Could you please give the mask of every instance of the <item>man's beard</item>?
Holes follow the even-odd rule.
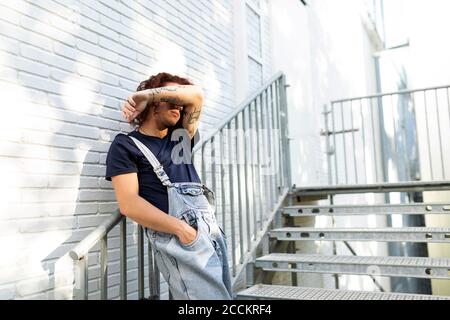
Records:
[[[176,125],[179,120],[179,119],[175,121],[170,119],[163,119],[162,124],[167,127],[174,127]]]

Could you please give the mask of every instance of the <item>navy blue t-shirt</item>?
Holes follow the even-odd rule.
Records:
[[[150,149],[163,166],[171,182],[200,182],[199,177],[192,163],[180,163],[179,159],[175,159],[175,164],[171,156],[173,148],[178,145],[179,150],[182,150],[181,146],[181,142],[171,140],[174,130],[170,129],[165,137],[161,138],[145,135],[136,130],[127,134],[118,134],[112,143],[108,152],[106,162],[106,180],[111,181],[111,177],[122,174],[137,172],[139,184],[139,195],[146,200],[164,212],[168,213],[168,202],[167,189],[156,176],[151,165],[129,136],[135,137]],[[198,130],[190,144],[191,150],[198,139]],[[182,151],[178,154],[182,155]]]

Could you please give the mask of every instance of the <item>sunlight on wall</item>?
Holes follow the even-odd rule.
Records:
[[[64,81],[63,80],[61,93],[63,94],[62,98],[64,102],[64,107],[69,109],[74,110],[81,112],[87,112],[92,105],[92,101],[94,96],[94,93],[88,89],[88,88],[85,84],[85,80],[80,77],[70,77]]]
[[[18,108],[13,106],[24,106],[29,103],[25,100],[26,92],[21,87],[3,83],[0,86],[0,94],[4,107],[2,117],[0,117],[0,122],[2,133],[2,140],[11,140],[15,142],[20,142],[20,130],[17,129],[18,124],[16,119],[25,119],[24,108]],[[15,201],[20,202],[20,196],[16,195],[17,191],[10,187],[10,183],[16,179],[16,174],[18,173],[17,164],[9,160],[8,162],[2,163],[1,170],[3,177],[0,183],[0,208],[2,208],[1,212],[5,212],[7,210],[4,210],[10,202]],[[4,145],[0,149],[1,154],[10,154],[15,152],[17,150],[3,150],[6,149],[11,149]]]
[[[219,80],[218,80],[216,75],[215,68],[209,61],[206,65],[206,69],[203,75],[203,77],[201,81],[202,83],[201,84],[207,91],[208,96],[204,98],[206,99],[211,100],[219,100],[220,94],[220,88],[221,88]]]
[[[286,19],[286,17],[290,16],[288,7],[281,5],[277,6],[272,6],[272,20],[276,25],[278,33],[279,31],[283,36],[284,37],[288,38],[292,36],[294,35],[292,34],[295,29],[295,27],[292,19]]]
[[[231,11],[224,10],[222,5],[220,5],[220,1],[215,1],[212,3],[213,7],[213,18],[214,20],[222,22],[225,25],[229,25],[231,21],[232,17]]]
[[[178,45],[166,39],[156,50],[155,56],[156,63],[151,67],[152,73],[163,72],[167,72],[175,74],[186,74],[187,69],[186,64],[186,60],[183,49]]]
[[[56,120],[49,106],[39,102],[43,95],[36,99],[36,92],[19,85],[2,82],[0,86],[0,95],[5,106],[0,122],[2,130],[2,141],[0,145],[2,180],[0,184],[1,239],[0,248],[4,257],[0,266],[0,283],[7,283],[17,279],[16,287],[19,294],[28,295],[46,288],[50,289],[55,286],[65,286],[65,289],[55,289],[55,298],[71,298],[72,261],[66,255],[55,262],[54,271],[45,261],[51,256],[55,257],[63,254],[60,247],[72,234],[72,230],[53,231],[52,221],[55,211],[64,212],[64,216],[68,218],[75,213],[80,177],[75,175],[64,180],[64,185],[53,189],[50,176],[56,172],[64,172],[64,162],[58,163],[48,161],[51,155],[60,149],[51,146],[57,137],[55,133],[68,123]],[[90,82],[76,76],[60,79],[59,85],[64,96],[59,100],[62,104],[53,107],[71,109],[80,112],[90,112],[96,88]],[[71,150],[80,174],[90,146],[80,142],[77,147]],[[45,231],[35,234],[29,219],[24,227],[21,223],[21,217],[36,219],[36,224],[45,224]],[[26,212],[27,203],[38,203],[43,209],[33,215]],[[0,54],[0,65],[6,58]],[[73,202],[73,206],[67,206],[66,202]],[[57,203],[63,198],[65,203]],[[20,216],[15,215],[19,209]],[[30,188],[20,190],[25,186]],[[49,209],[43,208],[48,204]],[[37,111],[42,108],[42,112]]]

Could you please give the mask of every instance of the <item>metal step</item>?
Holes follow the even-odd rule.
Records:
[[[446,258],[397,257],[356,256],[332,256],[312,254],[299,254],[274,253],[256,258],[255,266],[268,271],[278,271],[299,272],[314,273],[347,274],[371,275],[390,276],[428,278],[450,279],[450,259]]]
[[[367,184],[345,184],[326,186],[312,186],[298,187],[293,189],[292,193],[297,196],[309,196],[339,194],[366,193],[402,192],[438,191],[446,190],[450,190],[450,181],[408,181],[404,182],[387,183]]]
[[[258,284],[256,285],[241,291],[237,293],[237,299],[249,300],[260,299],[273,299],[306,300],[450,300],[450,297],[444,296],[438,296],[414,294],[392,293],[372,292],[329,289],[314,288],[296,287],[273,285],[266,285]]]
[[[398,228],[313,228],[290,227],[286,228],[274,229],[269,232],[270,237],[276,238],[279,240],[302,241],[306,240],[325,241],[333,240],[334,241],[374,241],[389,242],[394,241],[417,242],[431,242],[450,243],[450,228],[430,228],[420,227]]]
[[[282,213],[291,216],[318,216],[327,215],[331,216],[342,215],[361,215],[374,214],[378,215],[401,214],[450,214],[450,203],[415,203],[413,204],[394,204],[372,205],[332,205],[310,206],[287,206],[282,209]]]

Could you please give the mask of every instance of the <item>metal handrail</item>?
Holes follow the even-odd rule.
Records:
[[[95,229],[91,232],[69,252],[69,256],[74,260],[75,266],[75,287],[74,298],[88,300],[88,253],[100,242],[100,279],[101,283],[100,287],[101,299],[105,301],[108,297],[108,275],[107,260],[108,255],[107,246],[108,234],[115,226],[120,225],[120,296],[122,300],[127,300],[127,243],[126,238],[127,234],[126,227],[127,220],[125,216],[121,214],[119,210],[116,210]],[[155,300],[159,299],[159,272],[154,262],[154,255],[149,241],[148,243],[149,287],[150,299]],[[144,238],[142,226],[138,226],[138,289],[139,299],[144,299]]]
[[[324,106],[325,127],[321,133],[326,138],[328,169],[328,184],[340,184],[343,180],[346,184],[357,183],[387,182],[426,180],[450,180],[448,161],[444,157],[450,150],[449,145],[445,143],[445,136],[448,130],[448,122],[450,118],[450,85],[439,86],[385,93],[335,100],[331,101],[329,106]]]
[[[398,94],[406,94],[418,92],[423,91],[429,91],[434,90],[445,89],[450,88],[450,85],[441,85],[443,86],[428,87],[416,89],[404,90],[395,91],[383,93],[375,94],[364,96],[354,97],[335,100],[329,101],[333,104],[334,103],[338,103],[352,101],[364,99],[378,98],[380,97],[393,95]]]
[[[120,212],[121,211],[117,210],[112,215],[107,218],[95,229],[71,250],[69,254],[73,260],[78,260],[83,259],[94,246],[103,238],[119,223],[125,218]]]
[[[387,183],[365,184],[354,184],[350,185],[346,184],[323,186],[310,186],[296,187],[292,190],[295,195],[302,196],[338,194],[367,193],[405,192],[432,191],[441,191],[450,190],[450,181],[408,181],[406,182]]]

